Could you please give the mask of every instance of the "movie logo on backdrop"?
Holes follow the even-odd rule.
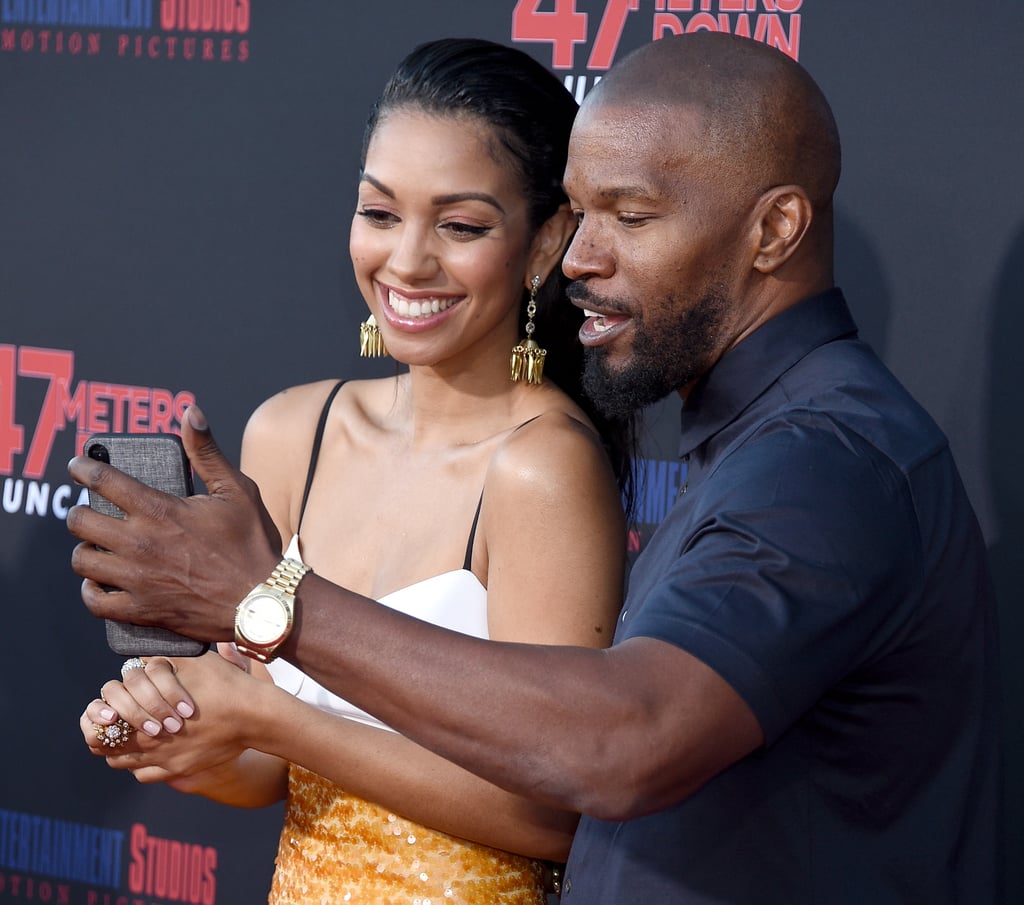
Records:
[[[636,487],[636,498],[633,516],[634,527],[628,532],[628,552],[632,554],[639,553],[650,534],[664,519],[685,487],[687,464],[679,460],[666,460],[650,458],[637,458],[635,465]]]
[[[2,517],[12,516],[65,518],[71,505],[88,502],[86,492],[68,482],[65,468],[68,457],[80,453],[87,438],[96,433],[179,433],[183,411],[196,400],[191,392],[74,378],[74,351],[0,344],[0,478],[2,482]],[[70,430],[74,440],[60,442]],[[47,480],[47,475],[58,475],[57,480]]]
[[[145,824],[135,821],[126,832],[37,815],[0,809],[0,900],[67,905],[216,905],[218,848],[152,835]]]
[[[643,0],[597,0],[518,0],[512,14],[511,37],[516,43],[547,43],[551,45],[550,67],[556,71],[571,70],[563,75],[566,86],[579,102],[613,62],[625,34],[630,36],[629,47],[670,35],[704,30],[728,32],[750,38],[777,48],[798,61],[803,0]]]
[[[250,59],[251,0],[0,0],[0,52],[25,54],[85,57],[113,56],[128,59],[241,63]]]

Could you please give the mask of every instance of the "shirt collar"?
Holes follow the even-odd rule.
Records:
[[[791,367],[820,345],[845,336],[856,335],[857,329],[841,291],[834,288],[804,300],[769,320],[723,356],[694,386],[683,405],[681,412],[680,456],[687,455],[731,422],[755,399]]]

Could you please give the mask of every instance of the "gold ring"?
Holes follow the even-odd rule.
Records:
[[[105,726],[94,724],[96,736],[103,745],[112,748],[119,748],[124,746],[135,730],[132,726],[120,717],[115,723]]]

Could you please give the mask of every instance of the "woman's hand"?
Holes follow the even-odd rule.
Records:
[[[139,658],[130,658],[122,671],[122,681],[112,680],[104,684],[99,697],[90,702],[80,719],[80,725],[87,744],[95,755],[108,755],[125,747],[129,741],[105,740],[98,730],[115,725],[121,719],[132,728],[151,737],[158,736],[162,731],[172,734],[179,732],[185,720],[195,714],[195,703],[177,677],[175,663],[166,658],[160,657],[144,661]]]
[[[252,699],[254,680],[243,668],[249,661],[232,658],[233,649],[224,644],[223,654],[212,651],[198,658],[155,658],[145,661],[144,667],[126,668],[121,681],[113,680],[104,684],[100,698],[90,701],[79,721],[86,742],[93,754],[105,757],[112,768],[130,770],[140,782],[167,782],[188,791],[201,791],[191,780],[236,760],[247,747],[241,730],[245,720],[241,712],[243,702]],[[129,726],[111,745],[109,728],[121,720]]]

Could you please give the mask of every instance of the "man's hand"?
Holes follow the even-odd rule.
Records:
[[[152,489],[112,467],[86,457],[76,457],[68,464],[71,477],[123,509],[125,519],[112,518],[80,505],[72,508],[66,521],[70,532],[82,541],[72,552],[72,569],[83,578],[82,598],[94,616],[145,625],[158,625],[202,641],[232,640],[235,605],[258,583],[266,579],[280,559],[280,536],[261,500],[257,486],[227,461],[214,441],[202,412],[192,405],[183,417],[182,438],[191,463],[209,493],[181,499]],[[105,592],[102,584],[121,590]]]

